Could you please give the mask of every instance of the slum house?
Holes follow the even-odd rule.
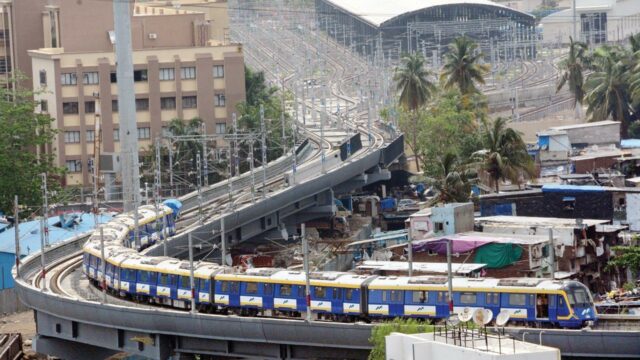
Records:
[[[473,203],[449,203],[434,207],[423,209],[410,215],[405,224],[410,231],[412,240],[419,240],[435,236],[448,235],[465,232],[472,231],[474,226],[473,217],[474,219],[474,207]]]
[[[549,236],[549,229],[552,229],[554,238],[555,270],[570,273],[592,289],[602,293],[609,285],[610,276],[603,271],[610,255],[610,247],[616,243],[607,242],[613,237],[607,237],[598,232],[597,226],[608,224],[610,220],[584,219],[569,219],[519,216],[494,216],[490,217],[482,217],[475,220],[477,231],[493,234],[497,233],[515,235],[534,235]]]
[[[512,234],[467,232],[458,234],[447,235],[414,242],[413,247],[413,259],[418,262],[441,263],[447,263],[447,242],[451,241],[452,251],[452,261],[458,263],[464,263],[485,264],[482,275],[492,277],[502,278],[511,277],[537,277],[550,276],[549,260],[546,246],[549,242],[549,236],[525,234]]]

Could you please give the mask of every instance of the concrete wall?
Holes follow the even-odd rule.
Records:
[[[8,314],[30,310],[20,300],[15,290],[13,289],[5,289],[0,291],[0,314]]]
[[[620,142],[620,122],[608,122],[608,121],[599,125],[591,124],[594,126],[574,127],[570,126],[564,127],[560,127],[550,128],[553,130],[565,130],[573,147],[577,144],[600,145],[619,144]]]

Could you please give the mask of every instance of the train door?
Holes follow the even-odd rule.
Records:
[[[332,288],[331,301],[331,308],[332,308],[331,312],[334,314],[340,314],[344,313],[343,304],[344,303],[343,296],[344,289],[342,288]]]
[[[497,293],[487,292],[489,293],[484,293],[484,307],[491,310],[493,312],[494,316],[494,317],[498,315],[501,309],[500,306],[500,295],[501,294]]]
[[[436,317],[439,318],[444,318],[448,317],[450,313],[449,310],[449,299],[448,292],[444,291],[439,291],[441,292],[437,292],[436,305]]]
[[[389,315],[393,317],[400,316],[404,315],[404,290],[385,290],[386,300],[384,295],[383,297],[383,302],[389,303]]]
[[[536,319],[548,320],[549,318],[549,295],[545,294],[537,294],[536,293],[535,298]]]
[[[236,281],[232,281],[234,282],[229,282],[229,306],[232,307],[240,307],[240,283]]]
[[[556,321],[557,319],[557,296],[555,295],[549,295],[548,298],[549,307],[548,310],[549,312],[548,317],[550,321]]]
[[[274,295],[274,284],[269,283],[265,283],[263,286],[263,303],[262,305],[263,309],[273,309]]]

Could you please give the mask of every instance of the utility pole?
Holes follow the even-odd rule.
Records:
[[[233,146],[235,171],[233,175],[235,176],[239,176],[240,175],[239,166],[239,161],[238,140],[238,133],[237,120],[236,113],[232,113],[233,130],[234,134]]]
[[[128,212],[138,208],[140,194],[137,128],[135,107],[134,74],[131,37],[131,3],[127,1],[113,1],[114,21],[115,32],[116,68],[118,83],[118,99],[120,123],[120,138],[122,166],[123,199],[124,211]]]
[[[173,199],[175,197],[174,184],[173,163],[173,141],[170,141],[169,148],[169,172],[170,180],[169,178],[170,184],[170,194]]]
[[[322,174],[326,174],[325,162],[324,137],[324,124],[327,111],[326,102],[326,98],[323,96],[322,100],[323,114],[321,114],[320,119],[320,124],[321,140],[320,144],[321,148],[321,170]]]
[[[262,168],[263,177],[262,188],[262,197],[265,198],[267,190],[266,187],[266,178],[267,152],[266,135],[266,131],[264,115],[264,108],[263,104],[260,104],[260,114],[261,134]]]
[[[221,264],[222,266],[226,265],[226,239],[225,230],[224,217],[224,213],[222,213],[220,217],[220,223],[221,229],[220,227],[221,237]]]
[[[250,142],[249,147],[250,172],[251,180],[251,193],[252,203],[255,203],[255,186],[254,165],[254,141],[253,138]]]
[[[47,216],[46,205],[42,210],[41,225],[40,233],[41,247],[40,257],[41,263],[41,272],[42,282],[41,291],[47,291],[46,280],[46,268],[45,251],[46,243],[45,238],[47,230],[46,224],[47,220]],[[43,183],[42,188],[44,196],[46,200],[46,173],[41,173]]]
[[[208,180],[208,156],[207,145],[206,128],[206,124],[204,121],[202,124],[203,137],[202,140],[202,150],[203,156],[202,154],[203,168],[203,181],[205,189],[209,185]]]
[[[280,118],[281,116],[282,135],[282,149],[283,153],[281,154],[285,155],[287,151],[286,141],[285,126],[285,80],[284,73],[282,73],[281,82],[281,111]]]
[[[197,180],[197,188],[198,210],[198,220],[201,225],[203,223],[202,192],[201,190],[202,186],[202,171],[200,154],[198,151],[196,154]]]
[[[453,288],[452,279],[453,281],[451,257],[452,253],[452,241],[448,238],[446,243],[447,255],[447,262],[448,284],[448,295],[449,315],[453,314],[454,310],[453,295]]]
[[[408,234],[408,276],[412,278],[413,272],[413,258],[412,239],[412,235],[411,224],[409,225]]]
[[[106,276],[106,261],[105,252],[104,237],[103,228],[101,225],[100,229],[100,233],[101,255],[101,266],[102,274],[101,283],[103,295],[103,299],[106,304],[107,301],[107,296],[106,289],[107,291]]]
[[[14,195],[14,232],[15,236],[16,266],[16,273],[19,278],[20,273],[19,271],[20,261],[20,257],[21,253],[20,246],[19,222],[19,214],[18,195]]]
[[[312,319],[311,303],[310,280],[309,255],[308,239],[306,238],[305,223],[301,223],[301,234],[302,240],[304,261],[303,263],[305,275],[305,299],[307,308],[306,315],[306,321],[311,323]]]
[[[573,22],[572,20],[573,26],[573,37],[574,41],[579,41],[579,39],[577,37],[577,19],[576,4],[577,0],[573,0],[572,5],[572,12]]]
[[[189,254],[190,282],[191,304],[191,313],[194,314],[196,313],[195,298],[196,294],[195,287],[194,271],[193,252],[192,235],[191,231],[188,235],[188,244],[189,250],[188,248]]]
[[[44,234],[45,246],[49,246],[48,220],[49,211],[48,202],[47,178],[47,173],[43,173],[43,197],[44,203],[43,212],[43,216],[45,220],[44,225],[45,226],[44,230]]]
[[[555,251],[554,240],[553,229],[549,227],[549,248],[550,266],[550,270],[551,280],[555,280]]]
[[[93,201],[94,223],[94,227],[99,224],[99,200],[98,196],[100,179],[99,178],[99,170],[100,162],[99,162],[101,146],[101,135],[100,112],[100,105],[99,98],[98,94],[93,93],[96,100],[96,106],[94,120],[94,154],[93,165],[94,169],[93,174],[94,179],[93,184]]]

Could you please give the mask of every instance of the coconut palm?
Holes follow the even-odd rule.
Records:
[[[400,65],[395,71],[394,78],[399,94],[399,104],[406,110],[411,111],[413,130],[411,140],[408,144],[414,154],[417,171],[420,171],[420,165],[419,152],[417,148],[417,141],[418,135],[416,130],[417,128],[418,117],[417,110],[426,104],[435,91],[435,87],[431,79],[431,73],[425,66],[425,59],[420,53],[404,54]]]
[[[463,95],[468,95],[479,92],[475,84],[485,84],[484,75],[489,69],[488,64],[480,64],[479,62],[483,55],[478,49],[478,45],[466,36],[462,36],[455,39],[453,43],[449,45],[449,51],[445,56],[445,61],[441,75],[441,79],[446,89],[457,87]]]
[[[593,57],[593,64],[594,72],[589,75],[585,85],[587,91],[586,98],[588,105],[587,113],[591,121],[595,121],[604,120],[610,117],[614,120],[621,122],[621,136],[627,137],[628,127],[630,122],[633,118],[632,93],[629,77],[631,63],[624,51],[618,48],[602,47],[596,50]]]
[[[475,173],[469,165],[462,163],[456,154],[448,152],[439,160],[438,165],[440,174],[437,178],[429,179],[427,182],[433,187],[437,194],[432,203],[468,202],[471,193],[472,181],[475,177]]]
[[[587,49],[587,45],[582,42],[574,41],[572,37],[570,37],[570,42],[568,58],[564,60],[560,63],[560,67],[563,72],[561,77],[557,85],[556,92],[559,92],[567,84],[570,92],[574,95],[574,106],[576,109],[576,117],[579,117],[581,107],[584,101],[585,92],[584,87],[584,72],[586,69],[586,60],[585,53]]]
[[[522,173],[523,174],[533,177],[535,173],[535,168],[533,160],[527,151],[526,145],[521,136],[521,134],[507,126],[507,121],[503,118],[499,118],[491,123],[483,122],[482,137],[483,145],[483,149],[475,153],[475,157],[479,158],[480,162],[480,167],[487,172],[496,191],[499,192],[499,183],[503,180],[509,180],[513,183],[520,183]]]

